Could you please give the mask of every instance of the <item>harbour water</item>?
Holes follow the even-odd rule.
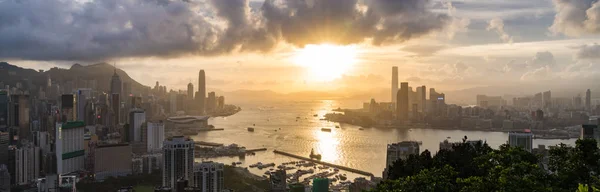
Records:
[[[509,133],[472,131],[424,129],[417,128],[409,129],[388,129],[370,128],[358,129],[361,127],[345,124],[341,124],[320,120],[326,114],[337,108],[361,108],[363,104],[359,101],[317,100],[315,101],[298,101],[265,103],[261,105],[251,104],[239,104],[243,110],[233,116],[212,118],[208,122],[218,128],[224,128],[224,131],[201,132],[192,138],[197,141],[203,141],[227,144],[235,143],[244,146],[248,149],[261,148],[268,148],[266,152],[257,152],[255,156],[249,156],[243,159],[225,157],[209,159],[197,159],[197,161],[211,160],[228,164],[237,161],[242,161],[244,167],[257,162],[281,164],[285,162],[298,160],[271,152],[277,150],[308,157],[312,149],[321,154],[323,161],[373,173],[376,177],[380,177],[385,166],[387,144],[408,140],[422,141],[421,151],[428,150],[434,154],[439,148],[439,143],[450,136],[450,141],[460,141],[465,135],[470,140],[485,140],[493,149],[507,142]],[[561,143],[573,145],[577,139],[561,140],[544,140],[538,139],[534,141],[534,147],[540,144],[549,146]],[[265,170],[250,169],[250,171],[261,176]],[[323,132],[321,128],[330,128],[332,132]],[[348,174],[350,179],[360,176],[355,174]],[[252,127],[256,130],[252,132],[247,131],[247,127]]]

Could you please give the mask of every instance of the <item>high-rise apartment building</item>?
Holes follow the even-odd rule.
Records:
[[[224,169],[224,165],[222,163],[210,162],[203,162],[201,163],[194,164],[193,183],[195,184],[191,186],[193,186],[200,189],[200,191],[205,192],[221,192],[224,188],[224,177],[223,173]]]
[[[509,142],[508,142],[510,146],[516,146],[520,147],[529,152],[531,152],[531,151],[533,147],[533,134],[530,132],[509,132]]]
[[[40,167],[40,152],[39,147],[34,146],[34,145],[30,143],[14,150],[15,154],[15,184],[20,185],[30,184],[35,182],[35,180],[39,177]]]
[[[402,142],[390,144],[387,145],[386,166],[386,167],[383,173],[383,179],[387,178],[388,170],[391,165],[393,165],[394,162],[399,159],[406,159],[411,155],[419,155],[420,151],[420,142],[414,141],[402,141]]]
[[[3,165],[8,165],[8,156],[9,150],[10,136],[9,132],[0,132],[0,165],[5,164]]]
[[[392,67],[392,85],[391,90],[392,94],[391,97],[391,101],[392,103],[396,103],[398,90],[398,68],[399,67],[396,66]]]
[[[187,88],[187,98],[191,99],[192,101],[194,97],[194,90],[193,85],[192,83],[188,83]]]
[[[150,152],[149,153],[158,151],[162,150],[164,138],[164,123],[160,122],[156,123],[152,122],[148,122],[147,125],[147,152]]]
[[[164,187],[168,187],[174,189],[176,185],[177,180],[181,179],[189,181],[191,186],[195,186],[195,183],[193,179],[194,163],[194,141],[190,139],[185,138],[182,136],[177,136],[165,141],[163,147],[163,165],[162,178],[163,176],[162,184]]]
[[[542,93],[543,100],[542,98],[543,102],[543,106],[544,108],[548,108],[552,107],[552,103],[551,99],[552,101],[551,91],[547,91],[545,92]]]
[[[9,125],[9,98],[8,91],[6,90],[1,90],[1,86],[0,89],[0,131],[6,131]]]
[[[85,169],[84,168],[84,157],[85,153],[84,146],[84,136],[85,122],[76,121],[75,122],[57,123],[55,131],[56,131],[56,139],[55,143],[56,149],[57,173],[60,174],[66,174]]]
[[[132,109],[130,112],[130,116],[128,140],[130,142],[142,142],[142,126],[146,121],[146,116],[145,112],[141,109]]]

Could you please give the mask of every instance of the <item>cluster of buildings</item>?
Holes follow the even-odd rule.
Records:
[[[184,114],[204,115],[223,108],[225,98],[216,96],[213,91],[206,96],[205,75],[203,70],[199,72],[198,89],[194,94],[193,86],[190,82],[187,92],[166,91],[166,87],[158,84],[152,89],[134,92],[130,82],[123,82],[115,69],[114,73],[110,80],[110,88],[103,90],[98,88],[96,80],[86,80],[79,83],[54,81],[48,76],[44,82],[36,84],[26,80],[12,84],[0,83],[0,192],[8,191],[12,188],[27,189],[36,188],[41,191],[76,191],[76,183],[82,180],[102,181],[106,178],[138,174],[163,173],[163,189],[175,191],[178,181],[183,180],[187,182],[186,189],[193,191],[221,191],[223,187],[223,164],[210,162],[194,163],[194,144],[192,140],[181,137],[166,138],[165,133],[170,128],[175,129],[187,126],[208,127],[206,116],[171,117]]]

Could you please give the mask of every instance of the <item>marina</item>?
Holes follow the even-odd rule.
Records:
[[[315,163],[335,168],[346,171],[363,175],[368,176],[373,176],[373,174],[368,172],[356,169],[343,166],[325,162],[318,160],[313,159],[297,155],[281,151],[276,150],[272,151],[276,154],[284,155],[287,156]]]

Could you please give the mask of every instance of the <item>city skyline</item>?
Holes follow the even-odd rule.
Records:
[[[54,1],[29,0],[19,3],[4,0],[0,7],[12,9],[4,12],[10,18],[23,18],[14,25],[2,25],[0,33],[2,37],[14,37],[1,47],[0,60],[28,68],[47,70],[53,67],[69,68],[74,62],[87,65],[105,61],[111,63],[116,62],[135,79],[145,85],[151,85],[157,80],[169,87],[184,89],[189,80],[195,78],[193,72],[203,68],[212,74],[206,81],[228,91],[242,87],[253,90],[268,89],[283,93],[310,90],[333,90],[349,87],[365,90],[375,87],[388,88],[390,66],[399,66],[399,80],[431,85],[445,91],[475,87],[500,86],[507,84],[525,84],[533,86],[552,86],[545,89],[571,88],[570,83],[595,81],[598,50],[598,30],[593,27],[595,19],[591,1],[576,9],[561,9],[575,6],[569,2],[541,0],[523,1],[410,1],[387,5],[385,1],[351,1],[335,10],[340,15],[327,15],[320,10],[334,9],[327,4],[336,1],[318,1],[313,5],[295,4],[301,13],[323,14],[340,23],[347,14],[359,14],[358,19],[347,21],[358,26],[366,14],[355,7],[370,8],[391,26],[397,15],[423,14],[422,24],[431,23],[421,31],[412,31],[408,34],[401,34],[399,29],[390,29],[388,37],[359,27],[351,34],[332,35],[347,30],[337,25],[319,25],[305,21],[310,18],[304,15],[278,20],[267,14],[266,7],[273,6],[271,11],[291,11],[269,1],[237,1],[228,4],[217,1],[199,1],[173,2],[163,5],[134,0],[125,2],[103,3],[64,2],[64,6],[53,6]],[[186,25],[208,27],[209,31],[194,31],[190,34],[174,33],[165,37],[173,40],[135,38],[135,34],[146,24],[155,36],[163,33],[146,19],[178,21],[166,27],[175,30]],[[61,24],[58,20],[73,15],[88,16],[81,9],[114,15],[111,22],[102,20],[95,22],[84,19]],[[32,32],[15,35],[11,32],[26,29],[33,31],[46,31],[50,34],[62,34],[75,36],[50,43],[47,36],[33,36]],[[15,11],[35,6],[42,12],[57,13],[52,19],[40,19],[42,15],[32,15]],[[132,7],[144,4],[140,13],[109,9],[113,6]],[[402,9],[387,13],[386,6],[411,6],[423,11],[413,12]],[[30,39],[47,47],[54,47],[53,52],[31,45],[22,39]],[[69,23],[92,27],[98,31],[80,31]],[[273,31],[257,21],[271,22],[282,31]],[[310,31],[302,35],[284,28],[300,27]],[[43,20],[43,25],[30,26],[24,20]],[[124,47],[114,42],[119,36],[132,47]],[[319,55],[319,65],[301,62],[315,62],[309,56]],[[236,36],[236,29],[255,35]],[[182,15],[153,14],[165,10]],[[184,41],[184,36],[206,40]],[[80,47],[64,47],[72,41]],[[284,19],[294,20],[288,25],[280,22]],[[64,27],[49,28],[51,22]],[[104,30],[117,24],[116,31]],[[157,49],[140,48],[143,44]],[[400,23],[398,27],[403,27],[411,23]],[[214,46],[205,46],[211,39]],[[250,37],[262,37],[267,40],[259,40]],[[144,12],[155,16],[146,18]],[[99,40],[105,40],[105,44],[98,44]],[[234,9],[243,11],[236,15]],[[568,17],[577,14],[584,17]],[[117,49],[105,49],[110,45]],[[214,36],[208,36],[213,29]]]

